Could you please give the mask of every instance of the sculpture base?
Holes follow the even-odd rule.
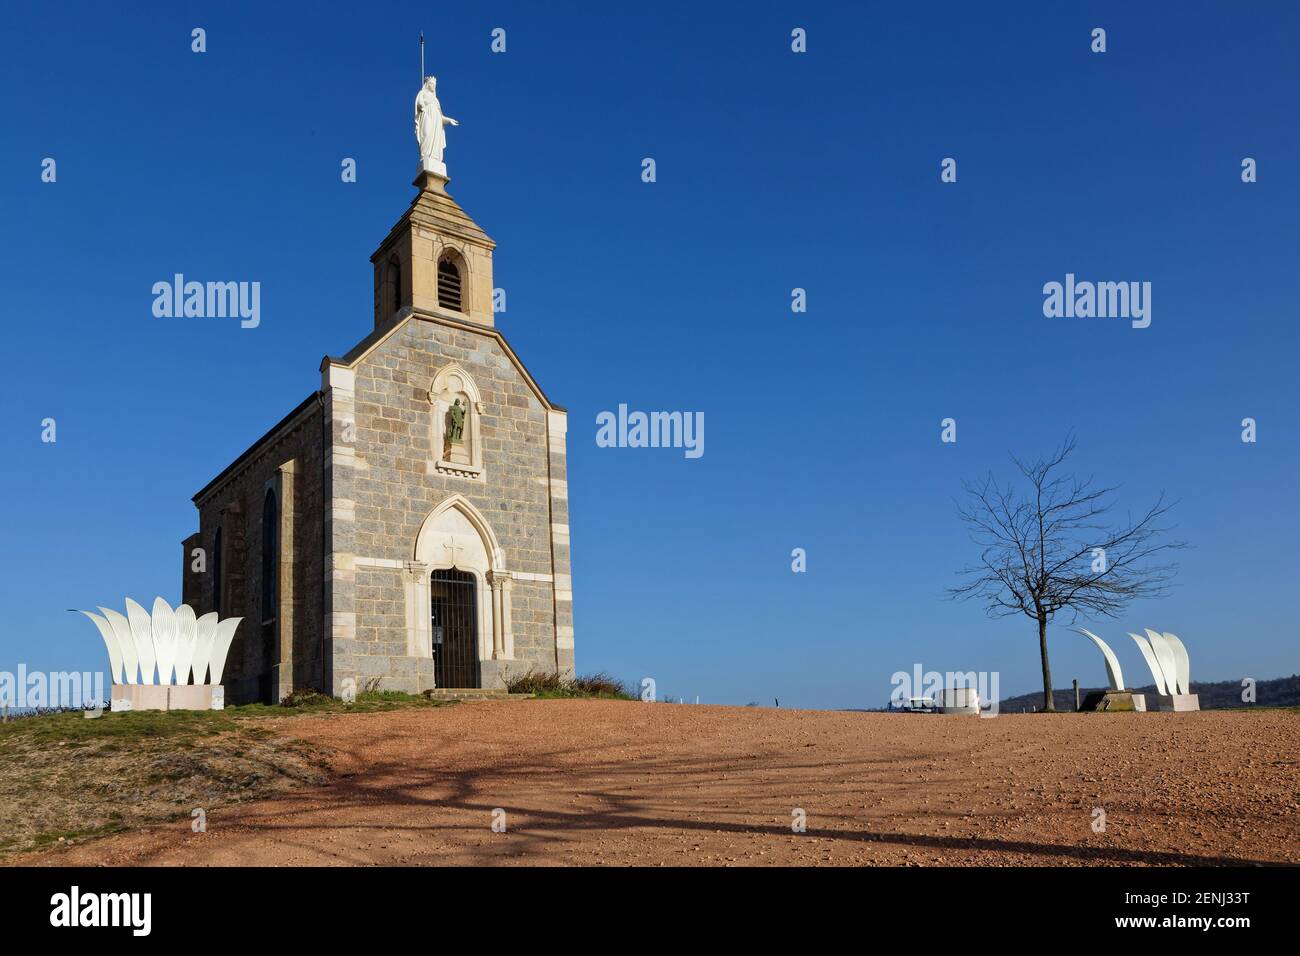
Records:
[[[449,180],[444,164],[435,164],[441,168],[419,170],[412,184],[422,191],[429,190],[446,194],[445,188]]]
[[[224,685],[178,685],[114,684],[111,689],[110,710],[114,712],[133,711],[209,710],[224,710]]]
[[[1133,711],[1144,709],[1137,704],[1142,695],[1134,695],[1127,691],[1094,691],[1089,693],[1080,706],[1080,711],[1107,712]]]
[[[1133,694],[1134,709],[1141,711],[1185,712],[1199,711],[1199,696],[1195,694],[1162,695],[1152,694]]]

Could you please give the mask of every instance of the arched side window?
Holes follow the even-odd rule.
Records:
[[[390,317],[402,307],[402,287],[400,262],[396,256],[391,256],[388,261],[385,272],[384,298],[385,318]]]
[[[279,532],[278,510],[275,492],[269,488],[265,495],[262,516],[262,553],[261,568],[262,620],[267,621],[277,617],[278,582]]]
[[[439,260],[437,268],[438,302],[440,308],[458,312],[464,312],[462,300],[462,276],[460,267],[451,256],[445,256]]]
[[[222,609],[222,594],[223,586],[222,563],[222,531],[219,526],[215,531],[213,547],[212,564],[213,586],[213,610],[220,615]]]

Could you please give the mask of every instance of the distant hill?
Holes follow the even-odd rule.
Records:
[[[1201,683],[1193,681],[1190,686],[1192,692],[1199,695],[1202,710],[1241,708],[1252,706],[1300,706],[1300,675],[1256,681],[1256,699],[1254,705],[1242,703],[1243,688],[1240,680]],[[1041,691],[1009,697],[999,703],[999,710],[1003,713],[1031,712],[1042,708],[1043,696]],[[1053,689],[1054,704],[1057,710],[1074,710],[1074,695],[1071,689]],[[1136,693],[1155,694],[1154,684],[1130,689]],[[1081,688],[1080,699],[1084,699],[1091,690],[1104,690],[1105,688]]]

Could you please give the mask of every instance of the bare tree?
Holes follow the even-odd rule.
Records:
[[[1077,444],[1072,433],[1052,455],[1028,463],[1012,456],[1012,462],[1028,485],[1022,494],[1011,484],[1002,485],[990,474],[981,483],[963,482],[967,502],[959,507],[959,515],[982,550],[979,563],[959,571],[965,582],[948,590],[950,597],[981,600],[990,618],[1023,614],[1037,621],[1044,693],[1044,710],[1054,711],[1046,634],[1048,622],[1060,611],[1069,611],[1072,622],[1078,615],[1114,617],[1135,599],[1155,597],[1165,593],[1178,567],[1167,560],[1168,552],[1186,547],[1184,542],[1162,540],[1169,528],[1160,526],[1174,504],[1166,504],[1163,493],[1152,507],[1135,518],[1131,513],[1121,523],[1110,518],[1115,487],[1095,487],[1091,478],[1083,480],[1060,472]]]

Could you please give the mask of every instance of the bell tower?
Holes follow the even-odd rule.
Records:
[[[374,269],[375,327],[379,327],[410,310],[441,314],[487,326],[493,326],[492,279],[493,241],[472,221],[445,190],[449,180],[443,156],[446,144],[445,127],[460,124],[442,111],[435,76],[424,76],[414,104],[414,124],[420,159],[415,185],[419,193],[371,258]],[[421,34],[421,72],[423,76],[423,38]]]
[[[493,326],[492,279],[492,257],[495,244],[446,191],[448,176],[422,169],[413,183],[420,192],[371,257],[374,273],[374,326],[380,327],[407,309],[442,314],[488,326]]]

